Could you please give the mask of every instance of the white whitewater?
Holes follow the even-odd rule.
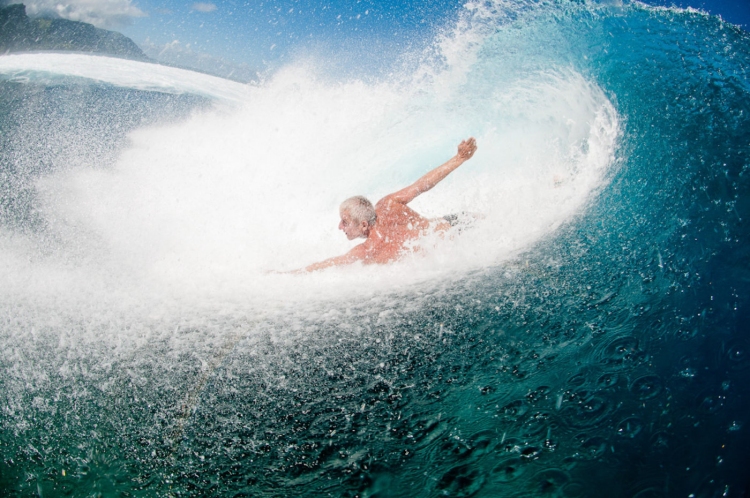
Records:
[[[482,268],[503,264],[582,210],[612,163],[619,130],[616,112],[599,88],[571,70],[539,71],[500,87],[482,75],[481,69],[503,63],[492,58],[473,57],[473,66],[461,65],[409,84],[408,78],[386,82],[332,81],[319,77],[313,63],[290,65],[259,86],[247,86],[189,71],[117,59],[73,54],[36,54],[0,57],[0,73],[52,81],[55,75],[75,76],[118,86],[154,91],[194,93],[233,103],[195,114],[185,122],[136,130],[112,169],[93,164],[60,170],[39,180],[37,188],[53,245],[39,251],[34,241],[18,234],[0,233],[0,274],[5,295],[96,308],[93,302],[104,301],[107,307],[169,308],[176,314],[208,308],[239,315],[296,305],[407,291],[417,285],[430,287]],[[424,252],[388,266],[353,266],[305,275],[276,275],[268,271],[294,269],[346,251],[353,246],[337,229],[339,201],[359,193],[375,200],[410,183],[454,154],[457,142],[470,135],[476,136],[480,148],[473,158],[432,191],[415,200],[413,207],[430,218],[464,211],[485,216],[464,234],[421,241]]]
[[[519,72],[520,61],[505,56],[510,39],[490,45],[477,36],[462,44],[461,33],[440,43],[445,64],[424,64],[418,70],[379,81],[335,80],[313,60],[291,64],[258,85],[244,85],[183,70],[102,57],[56,54],[0,57],[0,72],[6,79],[53,85],[73,82],[172,93],[188,93],[216,98],[217,105],[194,113],[182,121],[134,130],[114,161],[97,161],[96,148],[83,150],[75,163],[60,157],[35,184],[35,206],[45,228],[31,233],[0,227],[0,317],[3,321],[0,348],[16,373],[4,384],[15,403],[17,430],[26,430],[24,399],[33,378],[36,392],[55,390],[39,361],[63,375],[91,360],[104,371],[115,358],[138,362],[156,347],[153,361],[170,363],[186,352],[202,371],[183,399],[186,407],[195,406],[206,380],[240,341],[338,340],[319,324],[339,323],[336,329],[366,336],[369,325],[389,322],[392,310],[421,309],[445,295],[450,307],[450,285],[487,270],[497,274],[515,265],[520,255],[586,209],[613,166],[620,126],[617,112],[599,87],[571,69],[543,61]],[[349,250],[353,245],[337,230],[339,202],[358,193],[375,200],[412,182],[453,155],[460,140],[474,135],[480,147],[473,158],[412,206],[430,218],[466,211],[483,215],[468,231],[420,240],[423,251],[386,266],[355,265],[302,275],[276,274],[271,270],[291,270]],[[66,125],[64,117],[34,127]],[[107,118],[118,120],[117,108]]]

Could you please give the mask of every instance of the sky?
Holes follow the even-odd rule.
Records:
[[[174,50],[222,55],[228,59],[258,67],[277,64],[290,57],[336,53],[340,58],[368,56],[366,54],[393,53],[392,47],[382,45],[418,43],[420,39],[430,39],[431,27],[444,25],[443,19],[456,14],[463,2],[456,0],[262,0],[226,0],[186,4],[171,0],[141,0],[155,3],[149,8],[154,13],[148,22],[135,23],[124,31],[128,36],[163,46],[169,42]]]
[[[150,56],[160,61],[185,65],[205,63],[206,67],[227,64],[228,70],[245,69],[248,77],[256,71],[284,62],[285,58],[309,55],[314,56],[316,52],[341,54],[341,57],[360,57],[364,54],[392,53],[390,44],[418,44],[422,39],[431,39],[432,29],[445,25],[445,20],[457,14],[468,0],[206,0],[198,2],[175,0],[22,0],[26,5],[28,15],[51,14],[72,20],[88,22],[102,28],[119,31],[132,39]],[[649,4],[657,5],[699,8],[750,30],[750,0],[647,0]],[[15,3],[19,0],[0,0],[4,4]]]
[[[411,43],[430,34],[424,27],[443,25],[442,21],[462,8],[463,1],[455,0],[211,0],[196,2],[172,0],[24,0],[30,15],[49,10],[69,19],[91,22],[99,27],[117,30],[134,40],[148,55],[160,59],[171,58],[178,62],[182,55],[185,59],[199,57],[219,59],[256,68],[266,67],[269,62],[277,64],[285,58],[303,55],[298,52],[349,53],[355,56],[364,52],[377,53],[379,45],[386,43]],[[380,52],[391,52],[386,46]]]

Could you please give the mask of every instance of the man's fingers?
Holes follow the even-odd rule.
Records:
[[[477,148],[476,144],[476,140],[472,137],[469,138],[462,141],[459,145],[459,154],[468,158],[469,158],[473,155]]]

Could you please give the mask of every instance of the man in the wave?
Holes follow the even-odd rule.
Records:
[[[373,206],[371,202],[362,196],[355,196],[344,201],[340,206],[341,221],[339,227],[350,240],[365,238],[365,242],[361,243],[345,254],[307,266],[303,271],[314,271],[338,265],[345,265],[360,261],[366,264],[385,264],[396,260],[404,253],[408,243],[418,238],[430,229],[430,220],[422,216],[406,205],[421,194],[431,189],[467,160],[472,157],[477,148],[475,138],[470,138],[459,143],[457,154],[447,162],[426,174],[410,186],[384,197]],[[445,217],[434,226],[435,230],[441,231],[450,227],[455,218]]]

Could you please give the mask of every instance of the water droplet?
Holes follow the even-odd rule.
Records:
[[[649,376],[645,376],[635,380],[631,386],[631,391],[639,397],[639,399],[644,400],[653,398],[661,392],[662,388],[662,383],[659,377],[651,375]]]
[[[680,377],[687,378],[691,378],[695,377],[696,373],[695,369],[689,367],[684,369],[679,372]]]
[[[641,432],[643,428],[643,424],[641,420],[636,417],[631,417],[624,420],[619,423],[616,430],[617,434],[623,437],[630,438],[635,438]]]

